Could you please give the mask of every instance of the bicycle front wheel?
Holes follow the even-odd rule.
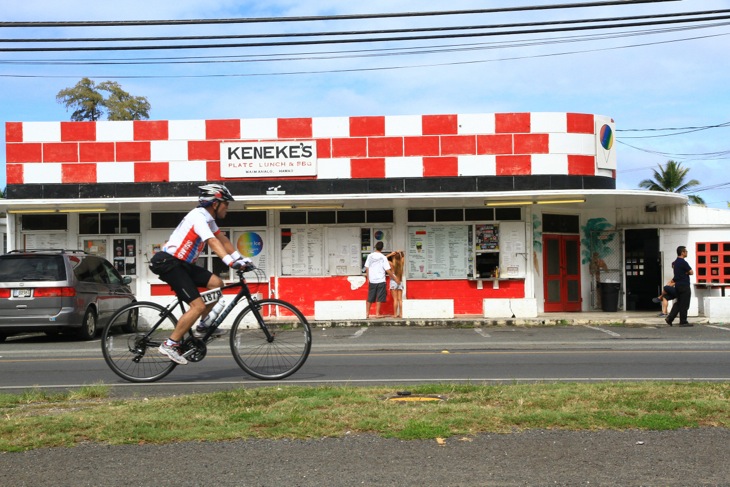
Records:
[[[157,349],[177,324],[177,320],[172,314],[165,316],[166,308],[154,302],[136,302],[119,309],[112,317],[103,329],[101,340],[102,353],[107,364],[120,377],[131,382],[154,382],[169,374],[177,364],[160,353]]]
[[[307,320],[297,308],[290,304],[276,299],[266,299],[255,302],[241,312],[232,326],[230,334],[230,344],[232,353],[239,366],[251,376],[265,380],[283,379],[295,373],[306,361],[311,349],[311,331]],[[254,307],[261,318],[261,324],[256,318]]]

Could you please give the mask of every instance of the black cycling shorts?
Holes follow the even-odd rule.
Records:
[[[200,297],[200,293],[199,288],[207,288],[209,281],[213,274],[205,268],[182,261],[171,255],[164,252],[158,252],[150,260],[150,269],[154,272],[158,274],[159,278],[170,285],[173,290],[180,299],[188,304],[194,300]]]

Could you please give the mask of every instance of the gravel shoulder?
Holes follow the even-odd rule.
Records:
[[[362,435],[312,440],[247,440],[227,442],[112,446],[95,444],[0,454],[0,486],[126,486],[265,486],[436,485],[459,486],[571,486],[575,485],[626,486],[730,486],[730,430],[722,427],[674,431],[530,431],[507,434],[484,434],[473,437],[451,437],[440,444],[436,441],[405,441]]]

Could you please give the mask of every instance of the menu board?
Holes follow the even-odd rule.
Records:
[[[526,241],[525,226],[525,222],[502,222],[500,225],[500,276],[504,278],[518,278],[525,277],[526,271],[527,254],[525,242]]]
[[[408,272],[407,277],[417,279],[464,279],[467,274],[468,253],[467,246],[469,227],[456,225],[444,225],[440,226],[408,227],[408,250],[406,260]]]
[[[53,233],[51,234],[24,234],[24,249],[64,249],[68,248],[67,241],[67,233]]]
[[[362,237],[363,233],[360,228],[348,227],[335,227],[327,229],[327,241],[328,239],[327,251],[328,275],[356,275],[360,274],[362,265],[361,258]]]
[[[318,276],[323,274],[323,269],[324,229],[320,227],[298,228],[281,228],[281,246],[282,250],[281,263],[283,276]]]

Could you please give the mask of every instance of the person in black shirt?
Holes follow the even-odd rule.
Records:
[[[694,274],[693,270],[686,260],[688,252],[685,246],[679,246],[677,249],[677,258],[673,263],[674,279],[677,299],[668,316],[665,320],[668,325],[672,327],[674,318],[679,314],[680,319],[679,326],[682,327],[694,326],[688,323],[687,316],[691,298],[690,275]]]

